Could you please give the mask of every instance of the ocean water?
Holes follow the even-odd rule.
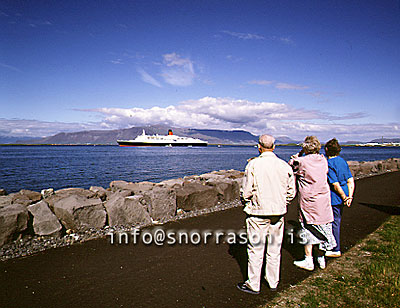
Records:
[[[109,187],[109,183],[114,180],[122,180],[135,182],[142,181],[159,182],[163,180],[204,173],[216,170],[223,170],[234,169],[243,171],[249,158],[256,156],[258,152],[256,147],[213,146],[205,147],[171,147],[129,147],[107,146],[0,146],[0,188],[4,188],[9,193],[25,189],[38,191],[48,188],[60,189],[70,187],[78,187],[87,188],[95,186]],[[344,147],[341,154],[345,160],[366,161],[380,160],[395,157],[400,158],[400,147]],[[295,146],[291,147],[278,146],[274,152],[281,158],[288,161],[290,157],[301,149]]]

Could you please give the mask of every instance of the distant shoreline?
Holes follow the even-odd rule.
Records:
[[[1,147],[10,146],[114,146],[119,147],[119,145],[117,144],[18,144],[12,143],[14,144],[0,144]],[[355,147],[378,148],[393,148],[400,147],[400,143],[399,145],[386,145],[354,144],[343,144],[342,147]],[[219,144],[211,143],[207,145],[209,146],[216,147],[220,146],[223,147],[253,147],[258,145],[256,144]],[[297,147],[295,146],[300,147],[300,145],[292,143],[288,143],[290,144],[276,144],[277,147],[283,146],[285,147],[290,146]],[[156,146],[151,146],[154,147],[158,147]],[[162,146],[157,146],[160,147],[164,147]],[[322,146],[324,145],[323,143]],[[141,146],[136,146],[139,147]]]

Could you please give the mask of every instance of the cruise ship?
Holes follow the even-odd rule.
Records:
[[[118,146],[165,146],[169,147],[176,146],[207,146],[209,142],[195,138],[185,137],[181,137],[173,134],[172,130],[168,130],[168,135],[146,135],[145,130],[143,130],[143,133],[132,140],[117,140]]]

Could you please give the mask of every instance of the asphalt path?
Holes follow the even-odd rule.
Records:
[[[139,235],[135,245],[133,236],[128,237],[128,244],[118,244],[118,238],[114,238],[113,245],[110,237],[46,251],[27,257],[0,262],[0,307],[166,307],[236,307],[255,307],[270,300],[276,293],[271,292],[264,281],[260,295],[247,294],[236,289],[236,284],[245,280],[247,264],[246,245],[238,242],[233,244],[233,236],[226,237],[225,242],[215,243],[217,229],[228,235],[233,231],[243,230],[245,216],[241,207],[220,212],[167,224],[161,229],[173,231],[200,231],[211,230],[213,235],[208,237],[207,244],[203,244],[145,245]],[[347,250],[382,224],[390,214],[399,214],[400,199],[400,172],[393,172],[356,181],[356,192],[352,207],[345,209],[342,222],[342,252]],[[297,226],[297,202],[295,199],[285,218],[286,224],[285,242],[282,251],[281,278],[278,292],[308,277],[312,273],[296,268],[292,262],[303,257],[303,248],[294,239],[292,243],[291,229]],[[155,229],[146,229],[142,234],[149,233]],[[193,236],[195,242],[199,239]]]

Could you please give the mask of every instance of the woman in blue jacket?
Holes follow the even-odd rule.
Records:
[[[324,256],[331,257],[341,257],[340,238],[340,225],[344,206],[350,207],[353,200],[354,189],[355,187],[354,180],[348,165],[346,161],[339,156],[341,149],[339,142],[335,138],[328,141],[325,145],[325,151],[328,158],[328,165],[329,169],[328,174],[328,181],[331,191],[331,202],[334,218],[332,225],[333,234],[335,238],[337,245],[332,251],[327,251]]]

